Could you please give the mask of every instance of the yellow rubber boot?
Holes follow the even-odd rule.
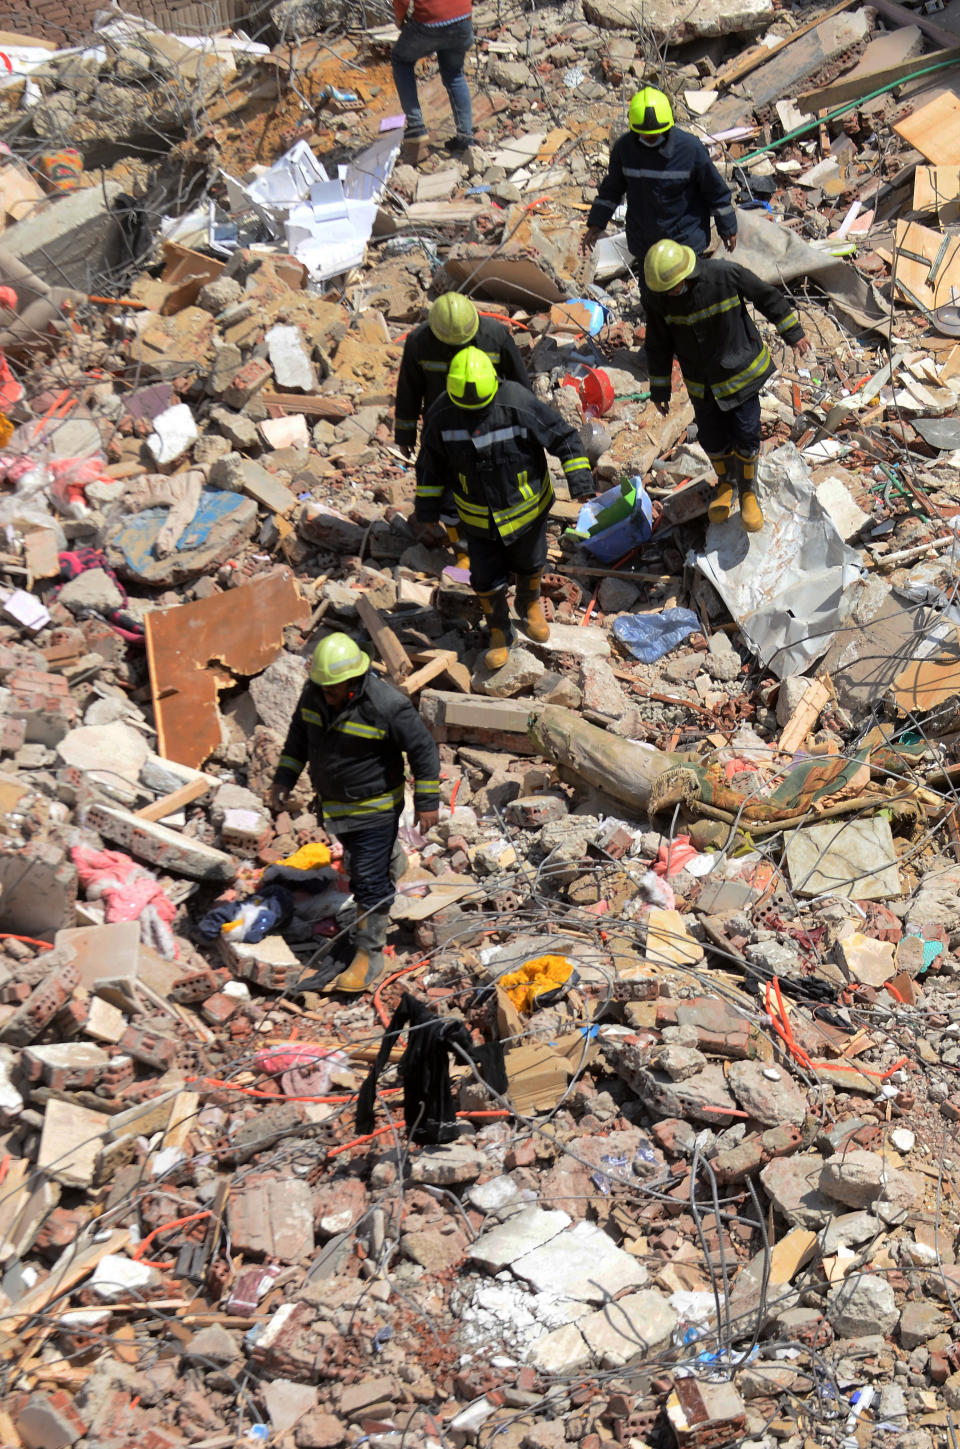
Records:
[[[550,632],[543,606],[541,595],[542,569],[532,574],[518,576],[518,583],[516,601],[516,609],[523,628],[530,639],[538,643],[548,642]]]
[[[465,543],[461,540],[458,526],[454,524],[445,524],[444,528],[455,555],[455,567],[463,569],[469,569],[469,557]]]
[[[764,519],[757,495],[752,488],[743,488],[740,497],[740,512],[742,525],[746,533],[755,533],[761,531],[764,525]]]
[[[477,592],[485,618],[489,626],[490,646],[485,655],[485,665],[491,671],[499,670],[507,663],[510,647],[513,641],[513,635],[509,620],[507,601],[507,591],[505,587],[488,593]]]
[[[741,523],[746,533],[755,533],[761,531],[764,525],[764,518],[755,488],[758,454],[747,455],[737,452],[736,457],[741,469],[740,502]]]
[[[355,953],[349,965],[330,985],[329,991],[356,994],[373,989],[385,973],[383,951],[389,926],[389,912],[370,912],[361,918],[354,936]]]
[[[729,517],[733,501],[734,489],[731,466],[733,459],[733,454],[723,454],[719,455],[709,455],[717,476],[717,482],[714,494],[708,506],[708,518],[710,522],[720,524],[726,522]]]

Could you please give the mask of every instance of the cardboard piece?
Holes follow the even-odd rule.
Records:
[[[935,166],[960,165],[960,99],[951,92],[945,91],[894,125],[893,129]]]
[[[897,292],[909,305],[931,309],[951,303],[960,288],[960,237],[948,236],[915,222],[897,221],[895,235],[894,281]]]
[[[574,1069],[568,1058],[560,1054],[549,1043],[526,1043],[503,1053],[508,1082],[508,1097],[518,1113],[550,1110],[557,1106],[566,1090]]]

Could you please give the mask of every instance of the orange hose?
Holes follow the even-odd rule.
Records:
[[[14,939],[19,941],[46,949],[53,949],[53,943],[14,933],[8,932],[0,932],[0,939]]]
[[[778,978],[774,977],[772,984],[780,1020],[773,1008],[770,982],[765,989],[765,1005],[774,1029],[783,1042],[788,1052],[797,1062],[815,1075],[817,1070],[846,1072],[875,1078],[884,1081],[908,1062],[908,1057],[902,1057],[884,1072],[878,1072],[861,1065],[854,1066],[838,1062],[818,1061],[810,1058],[809,1054],[796,1042],[783,999]]]
[[[148,1234],[135,1248],[132,1256],[135,1261],[143,1261],[147,1266],[165,1270],[173,1267],[175,1262],[161,1262],[144,1259],[143,1254],[148,1246],[159,1234],[168,1232],[192,1222],[208,1218],[212,1215],[211,1210],[205,1210],[182,1217],[161,1225]]]

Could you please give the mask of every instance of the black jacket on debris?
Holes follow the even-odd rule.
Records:
[[[364,1136],[373,1130],[377,1080],[403,1030],[409,1028],[407,1047],[398,1069],[403,1083],[404,1121],[410,1140],[422,1144],[439,1144],[455,1140],[460,1135],[451,1085],[449,1055],[453,1053],[458,1063],[473,1062],[479,1076],[497,1093],[504,1095],[508,1087],[501,1045],[497,1042],[475,1048],[468,1028],[460,1017],[441,1017],[414,995],[405,992],[385,1031],[375,1063],[359,1091],[357,1103],[356,1132]]]
[[[608,171],[599,185],[597,196],[587,218],[587,227],[605,228],[626,195],[626,239],[631,254],[640,260],[655,242],[666,239],[685,244],[701,255],[709,245],[711,214],[722,237],[731,237],[737,233],[737,221],[729,189],[700,140],[689,132],[673,126],[660,146],[649,147],[630,131],[618,139],[611,150]]]
[[[745,268],[727,260],[699,260],[682,294],[651,293],[647,300],[646,346],[652,401],[657,402],[670,398],[673,357],[678,359],[688,393],[694,402],[703,398],[708,388],[721,411],[730,411],[756,395],[775,367],[745,304],[750,300],[792,346],[805,335],[791,302],[776,289]]]
[[[554,410],[517,383],[502,383],[492,403],[476,411],[460,407],[444,395],[430,409],[426,417],[417,464],[416,519],[427,523],[440,519],[446,488],[452,487],[457,512],[466,534],[511,542],[546,515],[554,499],[545,453],[559,457],[572,499],[593,495],[593,475],[579,434]]]
[[[410,700],[368,671],[360,680],[344,707],[337,713],[325,702],[321,688],[310,681],[304,687],[293,716],[276,773],[277,781],[292,787],[308,764],[312,783],[323,808],[325,824],[340,832],[376,822],[402,809],[404,793],[404,753],[408,756],[414,775],[414,801],[417,812],[436,811],[439,807],[439,754],[435,743]]]
[[[462,347],[442,342],[436,338],[425,320],[408,334],[404,347],[396,389],[394,433],[397,445],[413,447],[416,443],[418,420],[444,392],[447,375],[452,359]],[[477,348],[490,358],[501,380],[519,383],[526,388],[530,386],[527,372],[510,330],[495,320],[481,316],[476,334],[468,345]]]

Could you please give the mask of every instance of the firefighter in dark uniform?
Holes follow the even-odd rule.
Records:
[[[303,769],[308,767],[327,830],[341,840],[358,915],[352,942],[354,957],[328,989],[355,993],[373,988],[383,972],[383,953],[395,883],[407,865],[397,838],[404,799],[404,753],[408,757],[414,776],[414,803],[417,827],[424,832],[437,823],[439,808],[439,757],[437,747],[411,701],[370,671],[370,659],[347,634],[333,633],[316,646],[306,684],[295,709],[274,780],[270,803],[275,812],[283,809]]]
[[[437,398],[443,395],[449,366],[456,353],[468,345],[473,345],[489,357],[501,379],[530,387],[527,371],[509,329],[497,320],[480,316],[472,299],[455,292],[442,294],[432,303],[427,319],[408,334],[404,347],[396,388],[394,433],[396,445],[410,458],[416,447],[418,422]],[[452,494],[448,491],[440,519],[455,550],[457,566],[467,567],[466,545],[461,542]]]
[[[727,260],[699,260],[692,248],[661,240],[648,251],[644,264],[646,284],[650,294],[646,339],[652,401],[663,414],[669,412],[673,358],[677,357],[697,421],[698,437],[717,474],[717,488],[707,511],[712,522],[726,522],[732,505],[734,482],[739,482],[741,523],[748,533],[760,531],[764,522],[755,487],[761,440],[760,389],[776,369],[747,309],[747,300],[756,306],[800,356],[811,349],[792,304],[776,289],[745,268]]]
[[[454,502],[468,543],[471,579],[490,629],[490,647],[485,657],[489,670],[504,666],[514,637],[506,597],[512,573],[517,576],[516,611],[526,633],[534,642],[547,642],[549,631],[541,600],[541,580],[547,557],[546,524],[554,497],[545,452],[559,457],[572,499],[594,496],[593,476],[578,433],[556,412],[516,382],[500,382],[490,357],[471,346],[454,356],[447,376],[446,395],[437,400],[426,415],[417,466],[416,518],[424,523],[438,520],[447,479],[453,477]]]
[[[709,246],[712,215],[726,250],[733,251],[737,241],[737,221],[729,190],[702,142],[693,134],[675,126],[669,98],[663,91],[647,86],[632,98],[628,115],[629,131],[617,140],[611,150],[608,169],[589,213],[581,250],[590,252],[626,195],[626,240],[631,255],[641,265],[648,249],[659,240],[668,239],[682,243],[701,256]]]

